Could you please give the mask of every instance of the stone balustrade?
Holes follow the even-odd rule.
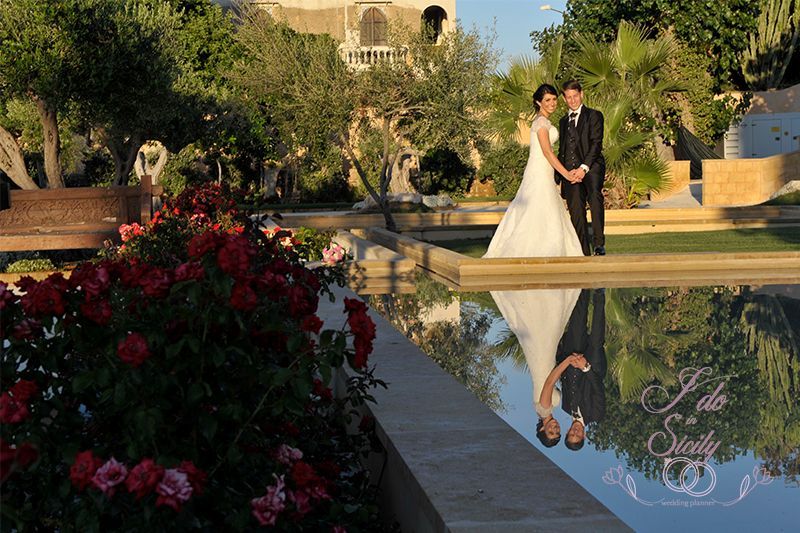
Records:
[[[396,48],[387,46],[367,46],[355,47],[341,46],[339,52],[342,59],[349,67],[358,70],[366,69],[373,65],[385,62],[393,63],[399,61],[406,61],[408,54],[408,49],[405,47]]]

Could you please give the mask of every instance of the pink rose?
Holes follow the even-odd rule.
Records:
[[[276,484],[268,487],[265,495],[260,498],[255,498],[251,500],[252,514],[262,526],[274,526],[278,516],[285,508],[285,501],[286,499],[284,477],[276,477]]]
[[[303,454],[301,450],[292,447],[285,444],[281,444],[275,453],[275,457],[277,461],[285,465],[290,465],[303,458]]]
[[[189,500],[193,492],[193,490],[188,478],[187,474],[176,469],[167,469],[161,481],[157,486],[156,491],[159,495],[156,502],[156,506],[166,505],[172,508],[178,513],[181,509],[182,504]]]
[[[92,484],[103,492],[109,498],[113,497],[116,486],[125,481],[128,471],[124,464],[117,462],[113,457],[97,470],[92,478]]]

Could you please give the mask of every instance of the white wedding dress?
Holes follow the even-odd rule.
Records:
[[[558,131],[545,116],[539,116],[532,122],[529,157],[518,192],[508,207],[495,233],[484,257],[536,257],[583,256],[582,248],[567,211],[554,180],[554,170],[542,152],[537,134],[538,129],[547,128],[551,146],[558,140]]]
[[[540,398],[546,379],[555,366],[558,346],[581,291],[578,287],[573,289],[548,289],[513,291],[491,291],[492,296],[511,331],[515,334],[524,353],[532,384],[533,406],[539,418],[546,418],[560,404],[561,398],[559,390],[554,387],[550,407],[546,408],[540,404]]]

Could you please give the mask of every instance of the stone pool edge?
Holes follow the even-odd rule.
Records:
[[[378,404],[368,404],[369,413],[375,417],[378,437],[386,450],[386,456],[370,457],[370,467],[376,479],[380,478],[382,509],[388,519],[397,521],[403,531],[504,532],[542,531],[549,529],[572,530],[594,528],[606,531],[632,531],[621,520],[528,442],[382,317],[370,309],[370,315],[376,324],[377,334],[369,365],[377,365],[376,376],[389,384],[389,388],[373,391]],[[321,298],[318,314],[328,328],[339,328],[344,324],[343,297],[358,297],[349,290],[336,288],[336,302]]]

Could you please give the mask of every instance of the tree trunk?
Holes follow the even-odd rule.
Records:
[[[49,188],[62,188],[65,186],[62,175],[60,156],[60,142],[57,119],[57,113],[47,101],[39,98],[35,96],[34,100],[37,106],[43,130],[43,136],[44,166]]]
[[[115,171],[115,176],[113,184],[116,186],[126,186],[128,183],[128,178],[136,160],[137,155],[142,144],[141,137],[137,135],[134,135],[125,140],[121,141],[112,137],[102,130],[100,130],[100,135],[103,142],[110,152],[114,161]]]
[[[385,219],[386,229],[393,232],[397,232],[397,227],[391,212],[390,207],[385,195],[380,195],[369,182],[368,178],[359,160],[347,139],[341,135],[340,140],[347,155],[357,172],[369,194],[380,208]]]
[[[23,189],[38,189],[39,187],[29,175],[26,168],[22,152],[13,136],[6,130],[0,126],[0,169],[8,175],[12,182]]]

